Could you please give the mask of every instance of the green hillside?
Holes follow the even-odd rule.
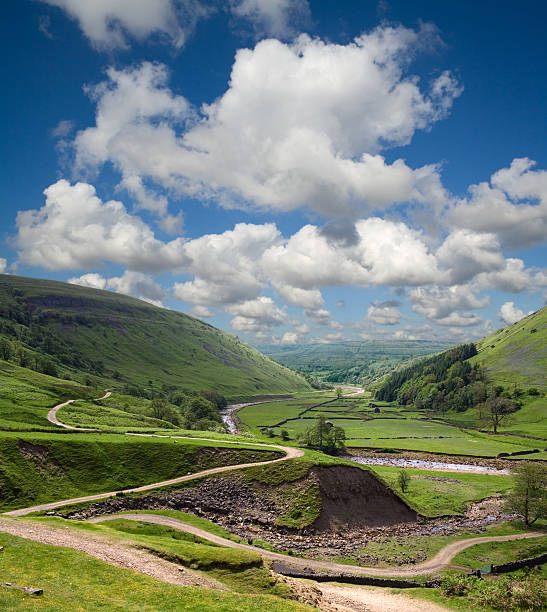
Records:
[[[512,325],[501,329],[488,336],[481,341],[476,343],[478,355],[471,360],[482,364],[490,378],[495,382],[504,386],[516,385],[524,389],[531,387],[536,387],[541,390],[547,391],[547,306],[526,317]]]
[[[128,296],[59,282],[6,275],[0,275],[0,350],[7,345],[12,362],[41,372],[93,385],[136,386],[149,389],[167,387],[190,390],[213,390],[229,398],[249,397],[264,394],[285,393],[309,388],[308,383],[300,376],[266,357],[234,336],[185,314],[157,307]]]

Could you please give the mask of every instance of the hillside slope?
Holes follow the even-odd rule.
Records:
[[[478,355],[470,361],[482,363],[492,381],[504,386],[517,385],[523,388],[535,387],[547,392],[547,306],[513,324],[497,331],[476,343]]]
[[[91,375],[96,383],[136,384],[145,387],[166,385],[189,390],[210,389],[231,398],[302,390],[310,388],[302,377],[271,360],[233,336],[185,314],[160,308],[128,296],[59,282],[6,275],[0,275],[0,338],[9,342],[13,352],[18,351],[30,364],[34,363],[47,374],[60,372],[82,382]]]

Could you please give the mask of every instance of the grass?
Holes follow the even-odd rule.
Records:
[[[206,323],[182,313],[157,307],[129,296],[52,281],[0,274],[0,321],[20,336],[32,336],[27,320],[53,335],[58,345],[54,356],[73,373],[73,378],[84,380],[87,374],[68,362],[77,354],[80,363],[102,363],[102,370],[96,368],[92,376],[106,386],[128,382],[138,384],[151,390],[161,389],[163,384],[194,390],[213,389],[229,398],[244,397],[311,389],[304,378],[260,353],[231,334],[219,330]],[[10,342],[16,336],[8,335]]]
[[[238,411],[238,415],[248,430],[260,437],[260,426],[272,426],[287,418],[295,418],[304,410],[309,409],[302,417],[272,428],[273,433],[279,437],[281,430],[287,430],[292,441],[306,429],[312,426],[316,417],[322,414],[334,424],[342,427],[346,434],[346,446],[351,447],[383,448],[388,447],[406,450],[493,457],[502,452],[508,453],[542,447],[543,442],[520,437],[488,434],[462,428],[446,423],[425,421],[421,412],[392,405],[381,405],[381,414],[375,414],[369,406],[370,399],[346,398],[311,409],[314,403],[303,400],[271,403],[245,407]],[[526,431],[540,430],[547,425],[547,420],[542,415],[543,399],[528,411],[529,426],[520,428]],[[461,424],[468,424],[469,416],[463,416]]]
[[[0,438],[0,510],[6,510],[68,498],[139,486],[168,479],[216,466],[267,460],[277,457],[278,453],[262,450],[229,446],[220,449],[222,443],[212,447],[210,442],[195,440],[179,440],[177,444],[162,439],[92,434],[50,437],[46,434],[20,435]]]
[[[48,410],[57,404],[67,399],[80,397],[85,398],[96,397],[97,390],[83,386],[77,383],[52,377],[24,368],[0,359],[0,426],[15,428],[52,427],[46,418]]]
[[[126,520],[122,518],[99,524],[82,523],[47,517],[35,520],[40,523],[48,523],[81,530],[97,534],[106,534],[118,540],[151,552],[159,557],[195,570],[206,572],[210,576],[224,583],[230,588],[242,593],[256,593],[276,595],[282,597],[290,596],[290,591],[284,583],[279,583],[271,576],[268,566],[259,554],[251,551],[223,547],[176,529],[152,523]],[[221,528],[207,521],[194,517],[184,522],[200,525],[207,524],[208,530],[218,533]],[[186,513],[176,513],[180,520]],[[168,511],[161,514],[173,517]]]
[[[235,610],[243,612],[254,612],[258,609],[268,612],[305,611],[313,608],[288,600],[266,595],[242,595],[196,587],[180,587],[158,581],[145,575],[111,566],[78,551],[41,544],[0,533],[0,544],[5,548],[2,552],[2,581],[24,586],[42,587],[44,594],[35,598],[14,589],[0,588],[0,608],[11,611],[26,610],[36,610],[54,612],[84,612],[98,610],[121,610],[147,612],[162,610],[180,610],[198,612],[205,610],[228,612]]]
[[[424,516],[462,515],[469,504],[493,496],[504,495],[512,486],[512,479],[505,476],[496,475],[430,471],[413,469],[406,469],[411,478],[408,491],[403,497],[417,510]],[[368,466],[394,489],[398,491],[397,479],[400,468],[387,466]],[[447,478],[447,481],[432,480],[431,478]]]
[[[492,542],[478,545],[471,547],[460,553],[455,557],[453,563],[460,565],[476,568],[490,564],[496,565],[506,563],[512,561],[534,557],[544,553],[547,549],[547,535],[542,537],[524,540],[509,541],[503,542]]]
[[[478,362],[483,364],[489,376],[496,384],[500,384],[511,389],[515,385],[525,390],[531,386],[547,392],[547,380],[545,376],[547,369],[547,306],[535,313],[526,317],[512,325],[497,331],[477,343],[478,355],[472,358],[471,362]]]

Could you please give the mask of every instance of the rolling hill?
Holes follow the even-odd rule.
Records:
[[[221,331],[206,323],[182,313],[160,308],[128,296],[59,282],[0,274],[0,344],[7,348],[18,365],[30,367],[43,373],[97,386],[110,384],[146,387],[167,387],[191,390],[211,389],[229,398],[247,397],[310,389],[304,378],[266,357],[231,334]]]
[[[482,340],[476,343],[478,354],[471,361],[481,363],[493,381],[503,386],[516,385],[523,388],[535,387],[547,392],[547,306],[536,312],[507,327],[501,329],[491,334]]]

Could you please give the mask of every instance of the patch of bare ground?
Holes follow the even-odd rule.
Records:
[[[137,547],[98,535],[63,527],[57,527],[24,521],[20,519],[9,519],[0,517],[0,530],[9,534],[42,543],[57,546],[65,547],[80,551],[111,565],[140,572],[162,581],[181,586],[199,586],[207,588],[226,590],[225,586],[218,582],[199,573],[167,561]]]
[[[328,583],[318,583],[316,588],[320,591],[321,597],[318,607],[322,610],[346,612],[447,612],[446,608],[437,605],[423,600],[415,600],[404,594],[394,594],[384,589],[371,587],[343,587]]]

